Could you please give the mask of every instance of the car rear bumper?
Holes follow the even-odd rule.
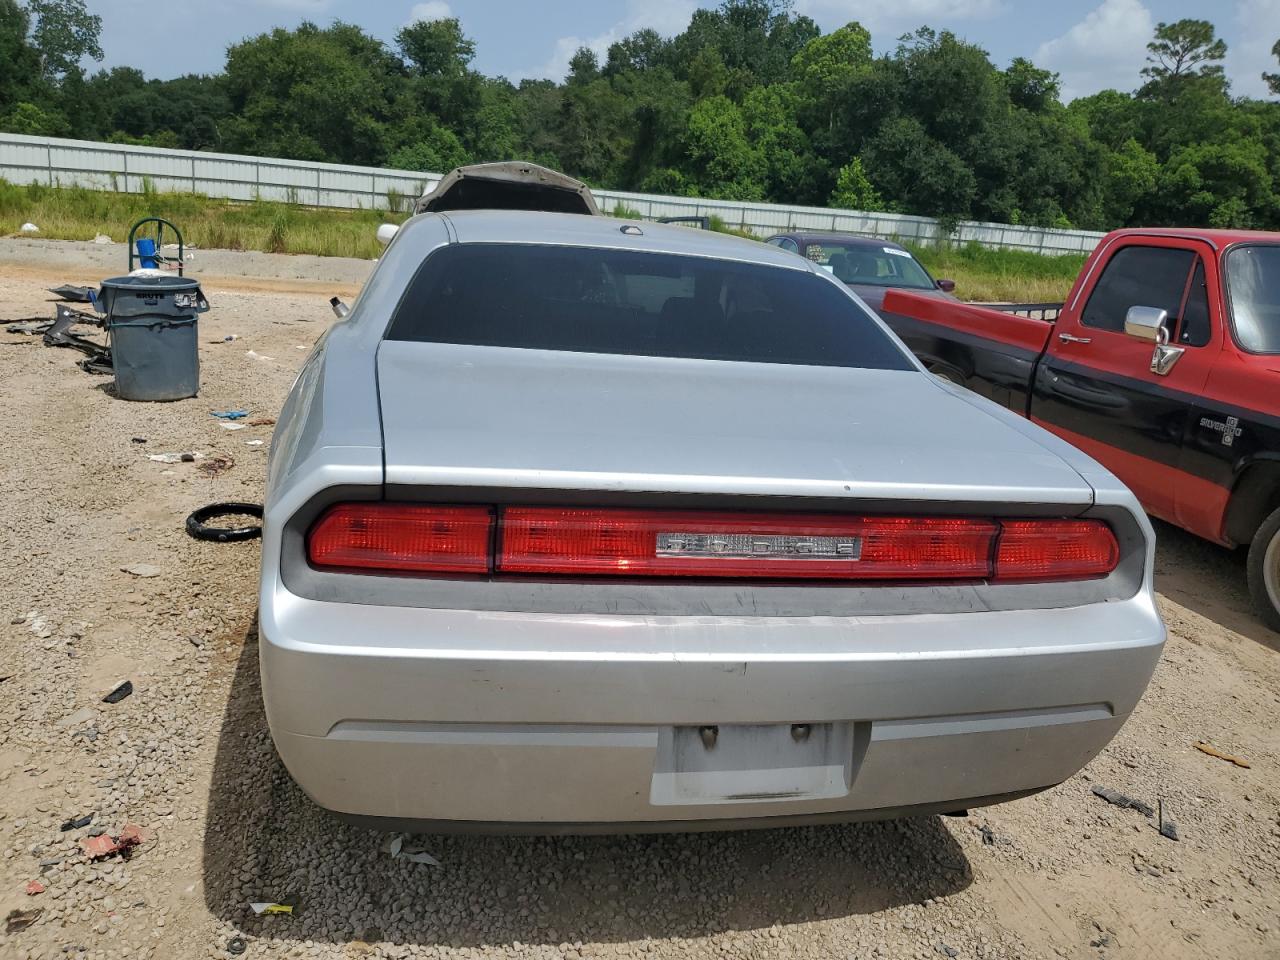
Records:
[[[260,650],[264,698],[275,745],[293,777],[318,804],[340,814],[391,824],[434,822],[539,830],[681,828],[863,818],[977,805],[1053,786],[1075,773],[1114,737],[1145,688],[1160,654],[1165,634],[1147,591],[1121,602],[1052,610],[882,617],[661,617],[504,613],[368,606],[298,598],[279,585],[263,595]],[[702,728],[713,726],[718,740],[708,749]]]

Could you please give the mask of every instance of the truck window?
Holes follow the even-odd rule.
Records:
[[[1123,332],[1126,313],[1131,306],[1147,306],[1167,310],[1170,328],[1175,326],[1187,286],[1187,278],[1196,255],[1192,250],[1141,246],[1126,246],[1117,251],[1107,263],[1085,307],[1081,320],[1084,325],[1119,333]]]
[[[1177,333],[1177,342],[1181,345],[1200,347],[1207,344],[1211,337],[1211,330],[1204,262],[1198,258],[1182,313],[1181,323]]]
[[[1248,244],[1231,249],[1226,256],[1227,289],[1230,300],[1234,333],[1240,347],[1249,352],[1261,354],[1280,354],[1280,245],[1264,244]]]

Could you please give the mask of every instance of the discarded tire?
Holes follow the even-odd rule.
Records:
[[[194,538],[201,540],[222,543],[236,542],[259,538],[262,534],[262,528],[260,524],[237,527],[221,527],[208,524],[213,519],[226,516],[249,516],[261,519],[263,515],[263,508],[261,504],[238,502],[211,503],[190,513],[186,521],[187,532]]]

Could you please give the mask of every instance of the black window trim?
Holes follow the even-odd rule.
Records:
[[[1252,356],[1279,356],[1280,351],[1255,351],[1247,348],[1237,334],[1234,307],[1232,301],[1229,258],[1238,248],[1259,246],[1280,248],[1280,241],[1251,240],[1232,244],[1224,250],[1221,260],[1220,279],[1226,311],[1225,324],[1236,347],[1242,352]]]

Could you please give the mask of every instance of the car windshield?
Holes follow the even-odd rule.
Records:
[[[1241,347],[1251,353],[1280,354],[1280,245],[1253,244],[1238,247],[1230,251],[1227,257],[1226,271],[1235,335]]]
[[[835,285],[804,270],[677,255],[588,248],[509,244],[454,244],[431,253],[412,280],[392,320],[386,339],[578,352],[900,370],[913,369],[909,359],[867,311]]]
[[[845,283],[862,285],[927,289],[935,288],[934,280],[907,250],[888,245],[846,244],[824,241],[812,241],[806,244],[806,256]]]

